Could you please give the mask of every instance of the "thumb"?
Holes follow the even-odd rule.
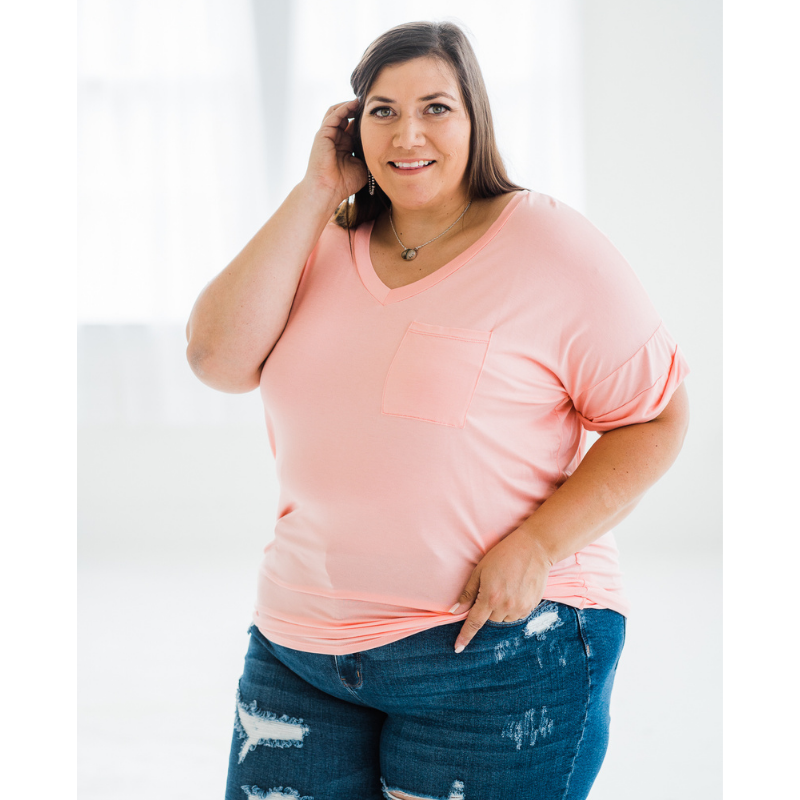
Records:
[[[454,614],[459,613],[459,609],[471,606],[477,597],[480,580],[480,571],[476,569],[472,574],[460,596],[458,601],[448,612]]]

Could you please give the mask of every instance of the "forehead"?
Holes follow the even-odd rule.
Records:
[[[448,90],[456,96],[461,96],[456,76],[452,68],[447,62],[431,57],[421,57],[404,62],[383,67],[378,74],[366,95],[377,93],[394,97],[404,95],[412,95],[419,90],[426,95],[437,90]]]

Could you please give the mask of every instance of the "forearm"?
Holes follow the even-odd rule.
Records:
[[[594,444],[571,476],[520,526],[551,566],[577,552],[604,534],[629,515],[650,487],[660,479],[674,462],[682,446],[686,430],[685,426],[656,419],[649,422],[622,427],[606,432]]]

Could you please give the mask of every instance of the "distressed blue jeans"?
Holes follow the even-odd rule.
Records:
[[[409,797],[442,800],[578,800],[587,797],[607,752],[610,722],[609,705],[613,681],[625,639],[626,617],[610,609],[580,609],[545,599],[524,620],[502,623],[487,621],[460,655],[454,652],[454,642],[464,620],[435,627],[377,648],[340,656],[303,652],[272,643],[252,624],[243,673],[239,682],[225,799],[380,800]]]

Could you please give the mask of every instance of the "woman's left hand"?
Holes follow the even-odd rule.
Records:
[[[497,622],[510,622],[527,617],[541,601],[551,565],[540,546],[535,543],[528,532],[518,528],[498,542],[477,564],[459,599],[458,606],[450,612],[455,614],[475,601],[456,639],[455,650],[459,654],[489,618]]]

